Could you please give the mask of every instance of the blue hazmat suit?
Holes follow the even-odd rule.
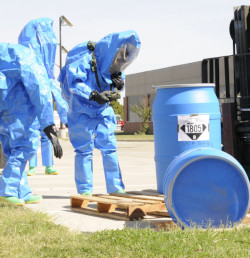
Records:
[[[61,89],[57,82],[55,81],[54,81],[51,89],[53,101],[56,102],[57,111],[59,115],[60,119],[60,121],[64,124],[68,124],[67,116],[68,110],[68,105],[67,103],[62,96]],[[41,145],[42,161],[42,165],[47,167],[48,166],[53,166],[54,164],[53,157],[53,153],[52,146],[51,142],[46,135],[40,128],[41,138]],[[37,167],[38,162],[37,161],[37,154],[35,154],[31,159],[29,162],[29,166],[32,167]]]
[[[61,90],[60,87],[56,81],[55,80],[51,88],[53,101],[56,102],[57,111],[59,115],[60,119],[63,124],[67,124],[68,122],[67,118],[68,106],[67,102],[62,98]],[[42,165],[47,167],[49,166],[53,166],[54,164],[53,157],[53,153],[52,146],[51,142],[46,135],[40,128],[41,138],[41,145],[42,161]],[[35,154],[31,159],[29,162],[29,166],[32,167],[37,167],[38,162],[37,161],[37,154]]]
[[[33,195],[27,181],[27,174],[24,172],[26,163],[36,152],[39,145],[39,133],[38,120],[42,130],[49,125],[54,124],[53,114],[53,110],[51,106],[51,101],[50,82],[45,68],[37,63],[35,54],[29,49],[21,45],[4,43],[0,43],[0,71],[1,75],[0,92],[0,139],[7,162],[0,179],[0,196],[12,196],[20,199],[27,200]]]
[[[90,99],[93,91],[101,92],[105,91],[114,90],[111,76],[117,73],[121,73],[122,78],[125,78],[123,71],[137,56],[141,44],[138,36],[135,31],[127,31],[119,33],[112,33],[95,43],[94,52],[88,48],[88,42],[81,43],[74,48],[68,53],[65,66],[63,67],[59,76],[59,80],[62,84],[62,91],[64,98],[69,102],[68,123],[69,135],[71,143],[75,149],[75,180],[78,193],[93,192],[93,167],[92,160],[94,147],[101,150],[105,175],[107,192],[111,193],[123,190],[124,186],[118,161],[116,139],[114,133],[116,126],[116,118],[113,110],[109,103],[100,104],[96,101]],[[93,62],[93,54],[95,54],[97,67],[97,73],[93,72],[93,67],[91,64],[91,59]],[[96,78],[98,76],[99,86]]]
[[[52,45],[49,41],[51,36],[46,30],[44,24],[50,20],[46,18],[41,20],[37,24],[40,28],[37,32],[37,39],[39,51],[20,44],[0,43],[0,139],[7,162],[0,179],[0,196],[11,196],[16,197],[25,201],[31,197],[32,193],[27,181],[27,175],[25,172],[25,167],[27,162],[36,152],[39,145],[39,127],[42,130],[50,128],[54,123],[51,88],[51,79],[49,71],[51,56],[51,49],[56,48],[56,43],[52,41]],[[57,142],[57,137],[53,135],[53,144]],[[36,54],[40,51],[41,55]]]
[[[23,29],[20,34],[18,38],[18,43],[27,47],[31,49],[46,68],[50,82],[50,87],[53,99],[56,103],[57,111],[63,124],[67,124],[67,119],[68,105],[62,96],[61,89],[58,83],[55,79],[54,72],[55,59],[56,55],[57,43],[57,39],[54,31],[53,30],[53,20],[46,18],[42,18],[30,21]],[[41,134],[41,143],[43,166],[53,166],[53,153],[52,146],[51,142],[46,135],[40,128]],[[36,153],[30,161],[30,167],[37,167],[37,157]]]

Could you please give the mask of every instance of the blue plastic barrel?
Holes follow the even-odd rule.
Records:
[[[157,91],[155,100],[153,106],[153,123],[154,133],[155,155],[156,172],[157,182],[157,189],[159,193],[163,193],[163,181],[164,175],[169,165],[177,155],[191,148],[204,147],[212,147],[217,149],[221,149],[221,117],[219,103],[214,91],[214,84],[186,84],[184,85],[167,85],[155,87]]]
[[[191,149],[179,155],[169,166],[166,172],[163,182],[164,197],[167,210],[174,221],[183,227],[190,227],[195,226],[205,228],[210,227],[228,226],[232,226],[236,223],[240,222],[246,215],[250,207],[250,189],[248,177],[239,162],[230,155],[220,150],[209,148],[201,148],[197,149]]]

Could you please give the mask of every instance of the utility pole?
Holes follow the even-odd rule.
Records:
[[[59,18],[59,67],[61,72],[62,64],[62,51],[66,52],[67,54],[67,50],[62,46],[62,26],[67,26],[72,27],[73,25],[65,16],[61,15]],[[63,124],[60,120],[60,132],[62,132],[63,128]]]

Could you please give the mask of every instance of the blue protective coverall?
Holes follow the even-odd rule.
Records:
[[[54,124],[52,104],[52,98],[50,88],[50,80],[47,72],[44,66],[39,62],[35,53],[28,48],[19,44],[0,43],[0,139],[7,162],[0,179],[0,196],[12,196],[20,199],[27,200],[33,195],[27,181],[27,174],[24,172],[26,163],[36,152],[39,144],[39,126],[43,129],[50,125]]]
[[[67,118],[68,106],[67,102],[62,98],[61,88],[60,87],[56,81],[54,81],[51,85],[51,89],[52,93],[53,101],[56,102],[57,111],[59,115],[60,119],[63,124],[67,124],[68,122]],[[40,128],[41,134],[41,145],[42,161],[42,165],[48,167],[52,166],[54,165],[53,158],[53,153],[52,146],[51,142],[43,131]],[[29,166],[32,167],[37,167],[37,154],[35,154],[31,159],[29,162]]]
[[[62,83],[62,90],[64,98],[69,102],[68,124],[70,141],[75,149],[75,180],[78,193],[93,192],[93,177],[92,158],[94,146],[101,150],[105,175],[107,192],[111,193],[123,190],[124,186],[118,161],[116,139],[114,133],[116,126],[116,121],[113,109],[108,103],[100,104],[93,100],[89,100],[92,90],[100,92],[112,89],[112,85],[111,75],[115,73],[122,72],[135,58],[139,52],[140,42],[138,35],[135,31],[126,31],[119,33],[113,33],[108,35],[96,43],[94,51],[96,57],[98,78],[100,83],[100,87],[98,86],[95,73],[91,69],[91,60],[93,56],[93,52],[89,50],[87,46],[88,42],[81,43],[74,48],[68,53],[65,66],[62,69],[58,80]],[[123,72],[121,77],[125,78]]]
[[[53,21],[49,18],[41,18],[30,21],[23,29],[20,34],[18,38],[18,43],[27,47],[31,49],[39,59],[45,67],[47,71],[50,82],[50,87],[53,99],[56,103],[57,111],[60,117],[62,123],[66,124],[67,122],[68,103],[63,99],[60,87],[55,79],[54,72],[55,59],[56,55],[57,43],[57,39],[54,31],[53,30]],[[44,166],[53,166],[53,154],[52,145],[50,141],[40,127],[41,134],[41,138],[42,160]],[[30,161],[30,167],[37,167],[37,155],[35,154]]]

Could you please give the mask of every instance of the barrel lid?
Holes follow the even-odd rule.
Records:
[[[187,152],[185,155],[181,155],[169,167],[164,180],[165,186],[164,193],[167,209],[174,220],[185,226],[200,226],[205,228],[209,226],[213,226],[218,227],[222,225],[230,226],[241,221],[246,216],[250,203],[250,193],[249,182],[244,170],[238,162],[233,157],[226,153],[215,149],[199,149],[201,150]]]
[[[153,88],[156,89],[171,88],[180,88],[195,87],[215,87],[215,84],[211,83],[195,83],[191,84],[179,84],[165,85],[161,85],[157,86],[153,85]]]

